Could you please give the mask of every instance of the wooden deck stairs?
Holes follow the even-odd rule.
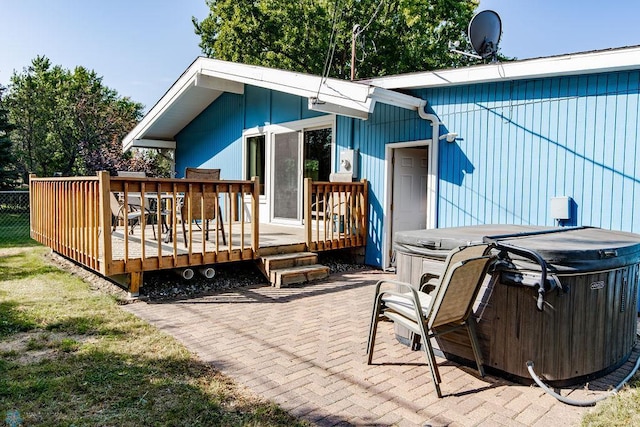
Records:
[[[307,252],[304,244],[296,244],[267,248],[261,248],[258,263],[260,269],[270,281],[271,285],[277,288],[286,287],[290,285],[305,283],[317,280],[323,279],[329,276],[329,267],[319,264],[317,254],[312,252]]]

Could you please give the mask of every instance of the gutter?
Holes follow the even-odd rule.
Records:
[[[438,117],[434,114],[426,112],[427,102],[426,100],[421,100],[421,104],[417,107],[417,111],[420,118],[431,122],[432,128],[432,135],[431,156],[435,161],[435,186],[434,190],[436,195],[432,199],[435,205],[433,210],[434,214],[430,222],[426,224],[428,228],[437,228],[438,226],[437,204],[438,200],[437,196],[439,193],[439,173],[438,169],[439,161],[439,144],[440,138],[439,131],[439,127],[441,123]],[[431,200],[428,196],[427,200]]]

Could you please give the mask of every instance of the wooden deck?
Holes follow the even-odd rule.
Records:
[[[244,234],[239,234],[241,225],[236,223],[233,228],[237,234],[230,236],[226,232],[227,244],[222,243],[221,231],[216,234],[216,228],[211,229],[209,239],[205,239],[203,246],[202,232],[197,226],[193,227],[191,245],[185,244],[181,225],[178,225],[175,235],[169,240],[166,235],[174,233],[155,230],[156,236],[154,237],[151,225],[147,224],[144,231],[145,236],[144,243],[145,248],[144,257],[151,258],[174,253],[173,237],[176,239],[175,251],[177,255],[184,255],[205,253],[214,250],[220,253],[228,252],[233,248],[250,246],[253,237],[251,223],[244,223]],[[293,245],[306,245],[306,228],[302,226],[267,224],[259,224],[259,240],[258,255],[260,249],[271,248]],[[117,261],[122,261],[129,258],[142,258],[142,227],[138,226],[133,227],[132,233],[125,240],[124,229],[120,225],[111,235],[112,239],[112,260]],[[331,223],[327,223],[326,227],[322,226],[318,229],[315,223],[311,225],[312,234],[320,236],[321,241],[330,242],[337,239],[341,233]],[[327,245],[325,250],[338,249],[342,246],[336,244],[333,248]],[[125,243],[128,239],[128,251],[125,255]]]
[[[280,246],[299,245],[301,251],[320,251],[366,246],[368,182],[344,183],[314,182],[305,179],[304,204],[304,225],[295,227],[260,223],[258,204],[259,184],[257,180],[241,181],[194,179],[167,179],[124,177],[112,177],[102,171],[97,177],[30,178],[31,237],[53,250],[106,276],[128,275],[129,289],[135,294],[145,271],[192,267],[237,261],[259,259],[261,250]],[[132,200],[148,200],[150,205],[144,213],[126,220],[127,215],[135,215]],[[156,227],[154,236],[151,223],[175,224],[169,235]],[[200,227],[201,221],[194,218],[211,218],[208,238]],[[211,213],[205,210],[206,200],[213,203]],[[187,243],[183,233],[183,223],[187,231]]]

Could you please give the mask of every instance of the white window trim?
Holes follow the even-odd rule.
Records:
[[[269,163],[270,157],[268,150],[269,144],[267,134],[258,128],[254,128],[243,131],[242,140],[242,176],[244,180],[247,175],[247,139],[252,137],[261,136],[265,136],[265,175],[263,184],[265,185],[265,194],[259,196],[259,203],[266,203],[267,199],[267,188],[268,174],[266,170]]]
[[[265,125],[245,129],[242,133],[242,176],[246,178],[247,168],[246,160],[247,152],[247,138],[255,136],[265,135],[265,195],[259,197],[259,204],[270,204],[270,200],[271,188],[273,180],[273,171],[271,166],[273,163],[272,155],[273,149],[273,135],[280,133],[293,132],[303,132],[308,130],[312,130],[326,128],[331,128],[332,141],[331,144],[331,164],[333,169],[335,164],[336,136],[336,115],[326,115],[323,116],[275,124],[265,123]],[[261,222],[271,223],[273,220],[273,210],[271,205],[268,210],[270,214],[268,218],[261,218]]]

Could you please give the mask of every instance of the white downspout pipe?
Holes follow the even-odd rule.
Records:
[[[432,125],[432,140],[430,158],[430,169],[434,170],[435,182],[432,183],[433,193],[428,195],[428,205],[427,210],[432,214],[427,217],[427,228],[437,228],[438,224],[437,219],[437,198],[439,183],[439,175],[438,171],[439,157],[439,132],[440,120],[435,114],[427,113],[425,110],[428,102],[424,99],[417,108],[417,111],[420,118],[430,121]]]

